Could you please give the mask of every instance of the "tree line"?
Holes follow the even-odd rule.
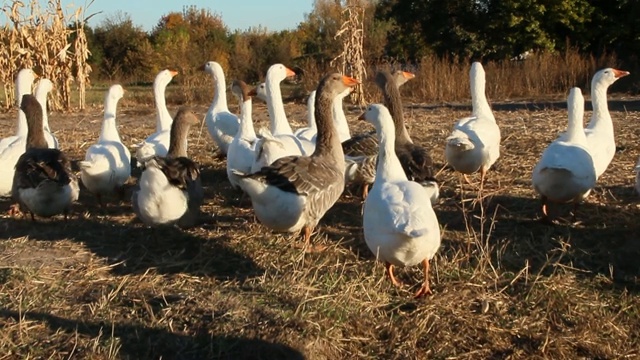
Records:
[[[125,79],[131,81],[151,81],[155,73],[163,68],[171,67],[190,74],[207,60],[217,60],[230,75],[257,82],[270,64],[280,62],[303,69],[326,69],[331,59],[341,52],[339,40],[334,37],[342,21],[342,8],[347,5],[364,7],[364,50],[367,63],[395,62],[414,64],[427,55],[467,63],[471,60],[506,61],[526,53],[561,52],[571,48],[587,56],[615,53],[619,62],[632,70],[637,68],[640,51],[640,1],[630,0],[410,0],[351,1],[315,0],[313,9],[295,29],[272,32],[260,26],[241,31],[229,31],[221,17],[211,10],[185,6],[182,12],[172,12],[164,15],[150,32],[144,32],[126,13],[117,13],[93,28],[87,27],[89,46],[92,54],[89,60],[94,69],[93,76],[102,79]]]

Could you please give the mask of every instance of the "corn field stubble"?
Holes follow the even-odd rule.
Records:
[[[193,229],[147,228],[134,218],[129,202],[113,199],[105,209],[99,207],[93,195],[83,192],[68,222],[59,217],[51,219],[8,218],[5,212],[11,202],[0,200],[0,359],[44,358],[139,359],[144,358],[303,359],[371,358],[398,359],[517,359],[521,358],[584,359],[634,358],[640,356],[639,243],[640,197],[632,191],[634,164],[640,152],[640,112],[612,106],[618,150],[612,164],[577,213],[578,224],[569,224],[571,206],[554,207],[559,222],[552,226],[539,223],[539,202],[530,186],[530,172],[545,146],[567,125],[563,99],[546,107],[526,104],[493,104],[503,137],[502,156],[488,177],[484,202],[462,201],[459,176],[444,167],[440,175],[443,197],[435,208],[443,231],[442,247],[432,262],[431,282],[434,294],[419,301],[410,297],[423,276],[418,267],[398,270],[397,274],[407,285],[401,289],[393,287],[363,241],[359,189],[348,189],[324,218],[312,240],[329,246],[319,254],[305,254],[292,244],[301,241],[299,237],[272,233],[255,221],[250,204],[226,180],[224,159],[218,159],[205,127],[191,129],[189,153],[201,165],[206,194],[203,224]],[[413,140],[430,148],[437,163],[443,165],[443,144],[455,120],[469,114],[468,101],[459,106],[433,106],[405,101],[405,113]],[[102,118],[101,108],[89,106],[84,113],[51,113],[51,127],[72,159],[82,159],[86,150],[97,138]],[[144,104],[126,98],[120,102],[117,119],[124,144],[133,145],[154,131],[155,117],[152,102]],[[285,104],[292,125],[305,125],[304,107],[296,104]],[[14,132],[15,111],[0,114],[0,136]],[[351,108],[347,114],[353,134],[369,128],[368,124],[355,120],[360,110]],[[268,124],[264,104],[254,100],[256,128]],[[474,199],[476,186],[463,184],[464,199]],[[207,105],[197,105],[195,111],[204,116]]]

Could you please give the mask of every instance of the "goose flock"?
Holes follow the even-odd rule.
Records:
[[[266,227],[275,231],[302,234],[305,251],[323,250],[321,246],[311,244],[311,235],[321,219],[336,202],[348,184],[360,184],[363,189],[363,231],[366,244],[377,259],[384,262],[388,276],[394,285],[401,286],[393,271],[394,267],[422,265],[425,278],[415,296],[420,297],[430,293],[429,262],[440,248],[441,234],[437,213],[439,186],[431,154],[434,149],[415,144],[405,124],[399,87],[414,77],[410,72],[380,70],[373,79],[385,99],[383,104],[370,104],[359,118],[374,124],[375,132],[351,134],[342,102],[362,81],[339,73],[325,75],[309,96],[307,104],[308,126],[293,131],[287,118],[279,83],[296,73],[282,64],[274,64],[267,71],[264,83],[252,88],[240,80],[233,81],[229,89],[241,104],[239,116],[230,112],[227,104],[225,75],[219,63],[210,60],[201,68],[213,78],[215,96],[204,118],[208,132],[222,156],[226,156],[226,173],[232,186],[243,191],[250,199],[257,219]],[[84,160],[79,161],[79,176],[71,170],[71,164],[49,127],[45,98],[53,86],[49,80],[40,78],[32,96],[31,89],[37,76],[31,69],[22,69],[16,77],[16,91],[18,106],[16,134],[0,140],[0,166],[6,173],[0,179],[0,196],[11,196],[15,203],[9,210],[11,214],[29,213],[32,219],[62,214],[66,218],[80,191],[78,178],[102,207],[105,194],[117,194],[123,199],[125,185],[131,176],[131,153],[120,137],[116,123],[117,105],[125,93],[121,85],[112,85],[104,98],[104,117],[98,141],[87,149]],[[199,118],[189,107],[181,107],[173,119],[166,106],[164,91],[177,72],[163,69],[154,80],[157,121],[156,131],[139,144],[132,144],[141,173],[130,200],[134,214],[147,226],[174,225],[188,228],[200,224],[204,194],[199,165],[188,157],[188,136],[190,127],[199,123]],[[550,221],[548,207],[553,203],[580,203],[590,192],[613,158],[615,151],[614,129],[607,105],[607,87],[630,72],[607,68],[595,73],[591,86],[593,113],[587,126],[583,128],[584,100],[580,88],[570,88],[568,99],[568,127],[544,151],[532,172],[532,187],[540,195],[542,220]],[[443,146],[447,164],[462,176],[480,173],[480,195],[489,171],[500,155],[501,133],[485,94],[485,73],[481,64],[475,61],[470,68],[471,115],[457,121]],[[255,129],[252,117],[252,96],[266,100],[270,122],[268,128]],[[636,187],[640,192],[640,160]]]

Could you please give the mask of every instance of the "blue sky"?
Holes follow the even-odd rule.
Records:
[[[231,31],[236,29],[245,30],[250,27],[260,25],[274,31],[294,28],[304,20],[304,15],[312,10],[313,0],[193,0],[189,1],[147,0],[95,0],[87,10],[87,14],[102,11],[102,13],[92,18],[88,23],[92,26],[97,26],[106,17],[115,13],[119,10],[129,15],[134,23],[141,26],[148,31],[156,25],[161,16],[174,11],[182,11],[183,7],[193,5],[199,8],[208,9],[221,15],[224,22]],[[75,5],[83,5],[84,1],[76,0]],[[63,0],[63,4],[71,4],[74,2],[67,0]]]
[[[184,1],[162,0],[96,0],[85,10],[87,16],[94,13],[101,12],[89,20],[89,26],[96,27],[107,17],[115,15],[119,11],[128,14],[134,23],[149,32],[156,25],[161,17],[170,12],[181,12],[184,6],[194,5],[198,8],[208,9],[220,15],[230,31],[238,29],[243,30],[260,25],[274,31],[296,28],[298,24],[304,20],[305,15],[311,12],[314,0],[196,0]],[[63,10],[68,14],[72,14],[77,7],[89,4],[92,0],[62,0]],[[6,16],[0,15],[0,25],[4,25],[7,20]],[[42,8],[47,8],[47,0],[39,0]],[[12,2],[9,0],[3,0],[3,6],[7,6]],[[28,8],[21,11],[26,16],[29,12]],[[22,2],[28,5],[28,0]]]

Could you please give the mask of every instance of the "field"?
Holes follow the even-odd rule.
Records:
[[[540,205],[530,185],[531,171],[543,149],[568,124],[562,97],[544,102],[492,103],[503,137],[501,158],[489,174],[484,202],[474,202],[476,186],[465,184],[443,164],[443,144],[455,119],[469,115],[469,104],[427,104],[405,101],[405,112],[414,141],[429,147],[441,168],[442,198],[435,208],[443,231],[442,247],[431,264],[432,295],[417,301],[411,297],[422,276],[419,267],[397,271],[407,285],[395,289],[364,243],[361,225],[359,189],[348,189],[322,221],[311,241],[329,246],[324,252],[308,254],[295,246],[300,236],[272,233],[255,221],[250,203],[230,187],[226,177],[224,159],[218,158],[205,127],[192,129],[189,152],[201,165],[206,194],[203,224],[193,229],[148,228],[134,218],[129,201],[112,200],[106,208],[100,208],[92,195],[83,191],[70,220],[11,218],[5,213],[11,201],[0,200],[0,359],[376,359],[628,359],[640,357],[640,200],[633,190],[633,168],[640,153],[640,107],[637,99],[619,98],[610,102],[618,149],[615,158],[586,202],[576,212],[578,223],[570,223],[570,205],[553,208],[558,220],[553,226],[539,222]],[[81,113],[52,113],[49,120],[64,150],[76,161],[97,138],[102,116],[100,103]],[[126,93],[117,115],[124,144],[132,145],[144,139],[155,127],[154,107],[129,100]],[[305,108],[290,102],[285,105],[292,125],[303,126]],[[0,113],[0,136],[14,132],[15,112]],[[370,127],[356,119],[360,109],[350,108],[347,114],[354,134]],[[267,123],[265,104],[254,102],[256,127]],[[194,106],[197,113],[204,115],[207,103]]]

